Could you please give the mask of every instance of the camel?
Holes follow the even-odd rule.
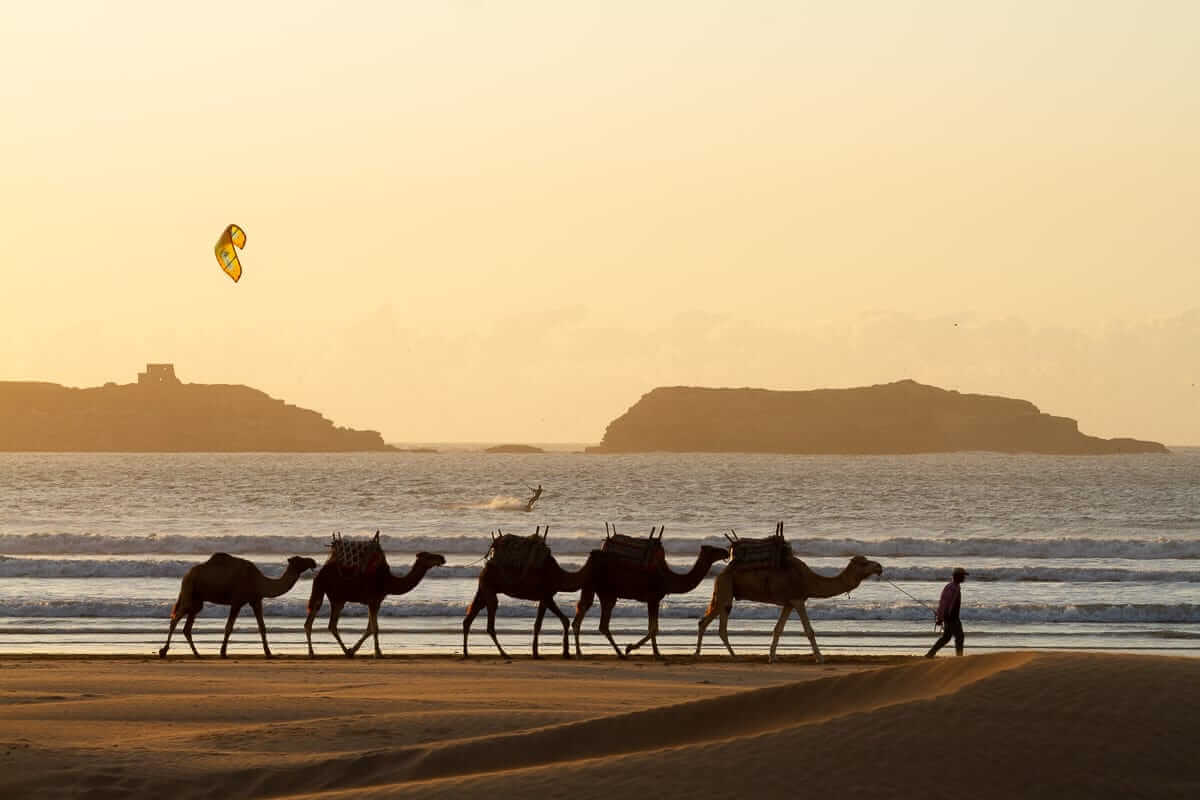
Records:
[[[700,654],[705,629],[715,617],[720,616],[719,634],[731,656],[735,654],[727,638],[727,624],[734,598],[783,606],[780,616],[774,628],[768,662],[775,662],[778,642],[792,609],[799,614],[817,663],[824,663],[805,606],[807,599],[831,597],[854,590],[868,575],[882,575],[882,565],[859,555],[854,556],[838,576],[823,576],[814,572],[799,558],[788,555],[781,567],[740,568],[733,563],[717,576],[711,601],[704,617],[700,621],[695,655]]]
[[[161,659],[166,657],[172,635],[180,619],[186,615],[183,633],[194,655],[200,657],[192,639],[191,632],[195,618],[206,602],[231,606],[220,651],[220,657],[225,658],[229,639],[237,617],[243,605],[249,604],[255,614],[266,658],[272,657],[267,641],[262,609],[262,598],[277,597],[289,591],[302,573],[317,566],[312,558],[296,556],[289,557],[285,572],[279,578],[267,578],[251,561],[222,553],[216,553],[205,562],[191,568],[183,578],[180,593],[173,608],[167,640],[159,652]]]
[[[326,562],[314,578],[304,625],[310,658],[315,656],[312,643],[312,625],[327,594],[330,600],[329,629],[347,657],[353,657],[368,637],[373,635],[375,656],[382,657],[378,636],[379,630],[377,618],[380,606],[387,595],[402,595],[412,590],[432,567],[445,565],[445,558],[441,555],[419,551],[410,570],[402,577],[392,574],[384,558],[378,571],[369,575],[344,571],[332,560]],[[369,618],[367,628],[353,647],[347,648],[339,634],[337,626],[342,609],[347,602],[364,604],[368,606]]]
[[[538,602],[533,634],[532,652],[535,659],[540,658],[538,651],[538,640],[545,613],[548,608],[563,624],[562,657],[570,659],[568,633],[569,621],[554,601],[554,594],[559,591],[576,592],[585,583],[590,567],[586,564],[577,572],[568,572],[562,569],[552,555],[547,553],[543,562],[536,567],[507,565],[494,558],[489,559],[480,574],[476,593],[467,610],[463,623],[463,658],[469,658],[468,637],[472,622],[482,608],[486,607],[488,616],[487,631],[504,659],[510,658],[498,640],[495,629],[495,619],[499,594]],[[536,533],[530,538],[536,540],[540,534]]]
[[[713,564],[728,557],[727,549],[703,545],[694,564],[686,574],[675,573],[667,564],[660,544],[655,561],[645,567],[633,560],[605,550],[593,550],[589,556],[590,576],[583,586],[572,625],[577,655],[582,655],[579,636],[583,620],[591,606],[595,595],[599,595],[601,603],[601,618],[599,628],[613,647],[618,657],[623,658],[650,640],[655,658],[660,657],[657,641],[659,607],[665,595],[689,593],[705,578]],[[624,598],[648,603],[648,633],[622,652],[610,634],[609,623],[617,600]]]

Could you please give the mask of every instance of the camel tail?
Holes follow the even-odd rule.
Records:
[[[192,576],[189,572],[182,581],[180,591],[176,601],[172,608],[171,619],[174,620],[186,614],[190,599],[192,586]]]
[[[727,614],[731,613],[733,601],[732,596],[725,596],[722,590],[721,577],[725,574],[723,573],[714,581],[713,592],[710,601],[705,613],[706,617],[710,615],[715,615],[721,611]]]

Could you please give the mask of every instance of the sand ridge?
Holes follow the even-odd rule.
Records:
[[[622,792],[671,797],[793,796],[816,786],[847,796],[1089,796],[1190,796],[1200,791],[1200,769],[1180,754],[1200,735],[1200,662],[1192,659],[1112,655],[1000,653],[957,659],[888,659],[881,663],[785,664],[722,660],[532,662],[422,660],[237,662],[0,661],[0,791],[7,796],[175,797],[296,797],[489,796],[606,797]]]

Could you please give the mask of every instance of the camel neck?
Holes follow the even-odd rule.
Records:
[[[293,570],[290,565],[279,578],[269,578],[260,574],[258,582],[258,593],[265,598],[277,597],[287,592],[293,587],[299,576],[299,572]]]
[[[559,577],[557,583],[557,591],[571,592],[579,590],[582,587],[590,573],[591,567],[590,560],[584,564],[582,568],[574,572],[569,572],[563,569],[555,563],[559,571]]]
[[[810,569],[805,565],[801,565],[804,572],[806,593],[808,597],[822,598],[831,597],[848,592],[856,588],[860,582],[851,577],[849,567],[835,576],[823,576]]]
[[[430,563],[417,560],[405,576],[398,576],[389,571],[386,586],[386,593],[393,595],[406,593],[412,589],[421,581],[425,574],[431,567]]]
[[[697,558],[691,569],[687,573],[679,574],[667,567],[667,579],[666,586],[668,593],[674,594],[690,592],[705,578],[716,558],[707,557],[702,553]]]

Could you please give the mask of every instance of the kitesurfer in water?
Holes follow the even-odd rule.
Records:
[[[542,486],[539,484],[536,489],[528,487],[533,494],[527,501],[525,511],[531,512],[534,504],[540,497],[543,491]]]

